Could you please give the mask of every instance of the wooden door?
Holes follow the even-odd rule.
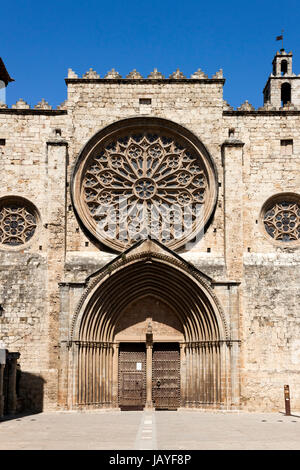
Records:
[[[121,344],[120,343],[119,364],[119,405],[122,410],[143,410],[146,400],[146,353],[144,344],[136,343]]]
[[[168,410],[177,409],[180,405],[180,352],[178,343],[159,343],[154,344],[153,351],[152,378],[152,388],[153,404],[156,409],[170,409]]]

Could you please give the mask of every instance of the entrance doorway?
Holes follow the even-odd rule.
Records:
[[[180,352],[178,343],[156,343],[153,345],[152,358],[152,401],[154,409],[176,410],[180,405]],[[146,348],[144,343],[121,343],[119,355],[119,407],[123,410],[141,410],[145,407],[147,394],[146,383],[147,370],[146,369]]]
[[[70,365],[72,372],[66,379],[72,379],[73,387],[69,386],[69,407],[83,409],[104,408],[141,409],[154,407],[158,409],[197,408],[226,408],[232,405],[232,392],[237,402],[238,396],[238,341],[229,339],[230,329],[225,320],[225,315],[208,279],[190,268],[176,256],[163,253],[163,247],[154,247],[155,243],[148,239],[145,253],[139,244],[131,256],[123,256],[117,261],[113,272],[102,270],[91,277],[91,283],[83,295],[73,319],[70,352],[65,352],[64,360]]]

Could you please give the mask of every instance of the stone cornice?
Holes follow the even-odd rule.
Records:
[[[294,75],[296,76],[286,75],[273,75],[275,76],[270,76],[268,77],[268,81],[274,79],[287,80],[300,79],[300,76]]]
[[[67,114],[67,110],[37,109],[17,109],[5,108],[1,108],[0,110],[0,114],[21,115],[65,115]]]
[[[66,84],[103,84],[101,83],[108,84],[184,84],[220,84],[224,85],[226,79],[219,79],[215,78],[207,79],[209,78],[195,79],[171,79],[167,78],[151,79],[146,78],[138,79],[133,79],[119,78],[115,79],[109,78],[105,79],[105,78],[94,79],[84,78],[66,78],[65,81]]]
[[[300,116],[300,110],[275,110],[269,111],[265,110],[245,111],[238,111],[232,110],[230,111],[223,111],[223,116],[262,116],[260,117],[267,116]]]

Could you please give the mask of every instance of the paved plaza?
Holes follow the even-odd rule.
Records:
[[[0,422],[0,450],[22,449],[51,450],[71,449],[86,450],[111,450],[115,449],[144,450],[189,450],[196,449],[203,450],[240,449],[247,450],[262,449],[269,450],[300,449],[300,413],[295,412],[289,418],[282,413],[273,413],[217,412],[185,411],[180,410],[176,412],[169,411],[143,412],[136,411],[122,412],[117,411],[95,412],[57,412],[20,416]]]

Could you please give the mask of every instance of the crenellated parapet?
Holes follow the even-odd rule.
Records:
[[[57,106],[57,110],[66,110],[67,108],[67,100],[63,101],[60,105]]]
[[[122,78],[120,74],[113,68],[105,75],[106,76],[103,78],[116,79]]]
[[[131,79],[141,79],[143,78],[141,74],[135,69],[129,73],[126,77],[126,78]]]
[[[96,79],[100,78],[100,76],[96,71],[91,68],[83,75],[83,78],[92,79]]]
[[[178,79],[182,79],[186,78],[183,74],[178,68],[177,70],[170,75],[169,78]]]
[[[16,103],[12,105],[12,109],[30,109],[30,105],[24,100],[21,97]]]
[[[246,100],[241,106],[236,109],[239,111],[253,111],[256,109]]]
[[[191,79],[208,79],[208,75],[199,68],[198,69],[198,70],[191,75]]]
[[[83,79],[90,80],[103,80],[107,79],[128,80],[148,80],[146,79],[155,80],[219,80],[223,80],[223,73],[222,69],[218,70],[210,79],[205,72],[198,68],[198,70],[191,74],[189,78],[178,68],[172,73],[167,77],[156,68],[145,77],[141,76],[143,75],[135,69],[133,70],[124,77],[117,71],[113,68],[102,77],[96,71],[91,68],[80,77],[70,67],[68,70],[68,75],[66,80],[74,79],[83,80]]]
[[[164,75],[161,74],[163,73],[160,73],[155,67],[154,69],[148,76],[148,78],[153,79],[164,79]]]
[[[46,109],[51,110],[52,108],[52,106],[43,98],[41,101],[34,106],[34,109]]]

